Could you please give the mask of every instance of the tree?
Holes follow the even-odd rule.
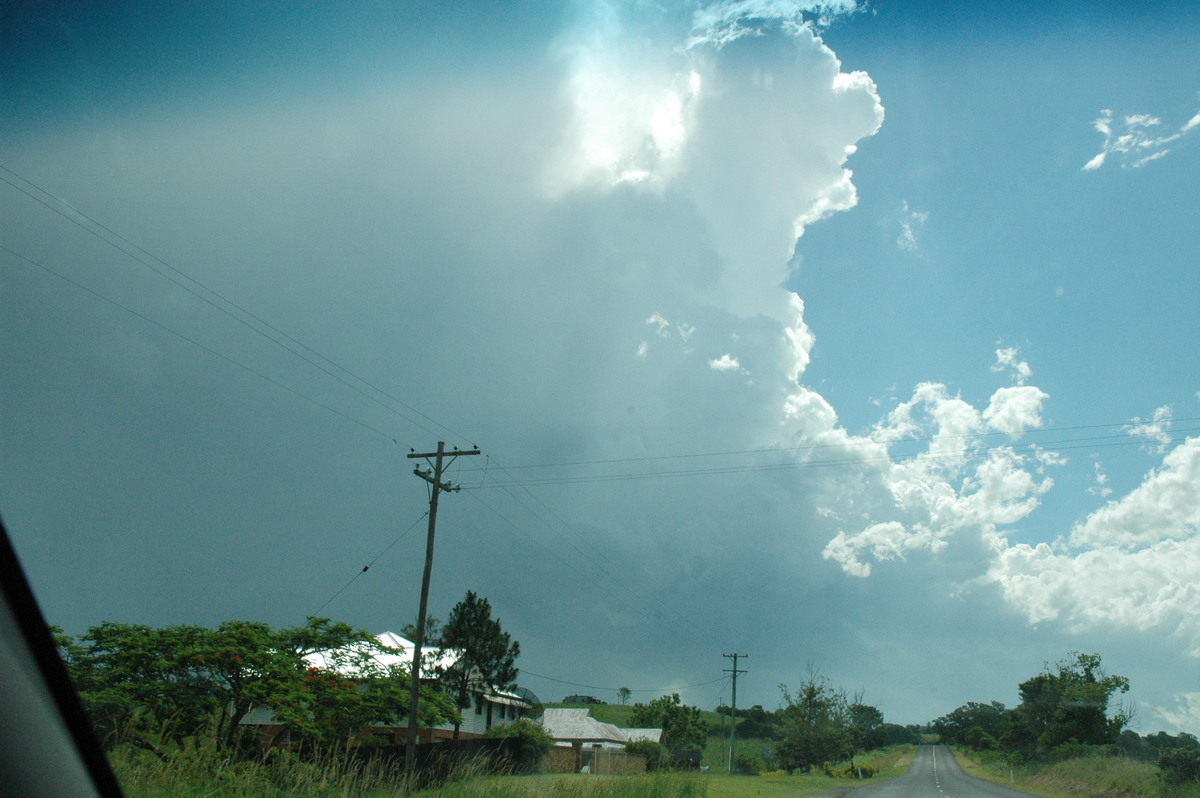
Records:
[[[993,748],[1009,729],[1010,714],[1003,704],[995,700],[989,703],[969,702],[933,722],[933,727],[946,744],[962,744],[977,749]]]
[[[622,687],[617,691],[620,705],[625,705],[632,693],[631,689],[627,687]]]
[[[284,630],[279,634],[283,645],[291,644],[291,651],[303,666],[299,678],[277,688],[265,703],[272,708],[276,720],[297,732],[308,743],[352,745],[363,730],[374,725],[397,726],[408,716],[411,676],[402,666],[381,664],[381,655],[401,653],[386,646],[367,632],[319,619],[309,619],[309,624],[296,630]],[[430,686],[421,686],[418,708],[419,722],[426,727],[460,721],[461,717],[451,698]],[[313,653],[313,645],[319,645],[326,667],[309,666],[302,656]]]
[[[847,726],[849,742],[849,757],[852,765],[856,753],[873,750],[884,745],[885,733],[883,729],[884,719],[883,713],[874,706],[866,705],[860,702],[855,702],[848,707],[847,714]]]
[[[785,769],[790,772],[797,769],[807,773],[813,766],[846,758],[852,747],[848,726],[849,704],[843,691],[834,689],[829,681],[811,664],[806,675],[794,694],[784,685],[779,685],[785,701],[779,715],[782,738],[777,749],[778,756]]]
[[[500,621],[492,618],[490,602],[468,590],[464,599],[452,609],[441,635],[441,648],[452,650],[457,656],[457,660],[440,674],[440,681],[455,698],[460,709],[469,707],[471,692],[481,693],[491,689],[508,689],[513,687],[518,673],[515,663],[520,651],[519,646],[502,628]],[[461,722],[454,722],[453,743],[457,745]]]
[[[646,704],[636,703],[629,717],[630,726],[644,728],[661,728],[663,733],[662,742],[668,749],[686,751],[700,751],[706,746],[710,728],[698,708],[682,704],[679,694],[675,693],[670,696],[662,696]]]
[[[181,748],[189,738],[212,737],[220,747],[235,748],[245,716],[256,706],[270,706],[278,721],[314,741],[343,741],[349,744],[362,727],[402,718],[407,712],[407,671],[381,666],[375,656],[389,651],[367,632],[328,619],[310,618],[301,626],[276,630],[261,622],[228,621],[213,629],[195,626],[153,627],[107,623],[92,628],[76,643],[61,635],[58,644],[100,739],[108,746],[126,742],[163,754],[162,745],[172,742]],[[430,689],[423,698],[421,709],[426,725],[436,725],[459,717],[450,700]],[[319,651],[326,652],[329,669],[311,667],[304,657]]]
[[[1120,707],[1110,712],[1109,704],[1115,694],[1129,691],[1129,682],[1126,677],[1105,675],[1100,655],[1073,652],[1052,670],[1047,666],[1044,672],[1019,684],[1020,703],[1012,715],[1012,726],[1003,741],[1027,756],[1049,752],[1068,743],[1083,745],[1101,745],[1114,743],[1131,715]]]
[[[752,738],[765,739],[770,739],[776,736],[775,718],[772,714],[765,711],[762,705],[754,705],[746,709],[739,711],[739,718],[736,732],[738,739],[748,739]]]

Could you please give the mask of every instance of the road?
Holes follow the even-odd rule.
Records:
[[[855,789],[849,794],[856,798],[1029,798],[1029,794],[969,776],[961,769],[949,749],[944,746],[922,745],[919,749],[909,770],[902,776]]]

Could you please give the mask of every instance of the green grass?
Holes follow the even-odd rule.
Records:
[[[1200,783],[1171,788],[1162,783],[1157,766],[1151,763],[1118,756],[1092,755],[1046,764],[1009,767],[1002,760],[955,748],[954,752],[959,763],[969,775],[1047,798],[1200,798]]]
[[[598,798],[706,798],[707,782],[701,774],[655,773],[627,777],[586,775],[492,776],[467,766],[448,783],[437,788],[418,789],[397,764],[382,764],[364,768],[349,767],[336,757],[309,763],[284,752],[276,752],[269,758],[232,763],[210,748],[189,749],[161,759],[145,751],[126,747],[111,752],[110,760],[128,798],[335,798],[380,798],[398,796],[422,798]]]
[[[856,762],[878,768],[878,774],[875,778],[861,781],[828,777],[821,773],[786,775],[782,773],[772,773],[755,776],[733,775],[723,772],[711,772],[708,776],[708,787],[707,798],[776,798],[804,796],[815,798],[828,798],[844,790],[866,785],[903,774],[911,763],[916,749],[910,745],[903,745],[872,752],[857,758]],[[743,751],[739,742],[738,751]]]

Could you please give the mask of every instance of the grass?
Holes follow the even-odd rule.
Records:
[[[708,774],[663,772],[621,777],[584,774],[517,776],[493,776],[468,768],[458,773],[450,783],[432,789],[417,789],[395,765],[377,765],[363,769],[350,768],[336,757],[309,763],[284,752],[276,752],[268,759],[234,763],[223,759],[213,748],[189,749],[161,759],[145,751],[125,747],[112,752],[111,761],[129,798],[215,798],[222,796],[253,798],[382,798],[389,795],[412,798],[683,798],[770,798],[774,796],[826,796],[870,782],[834,778],[819,774],[787,776],[781,773],[751,776],[712,772]],[[899,746],[859,758],[860,763],[880,769],[879,779],[902,774],[912,759],[914,746]]]
[[[969,775],[1046,798],[1200,798],[1200,783],[1171,788],[1163,783],[1155,764],[1119,756],[1090,755],[1053,763],[1009,768],[1003,761],[955,748],[954,752],[959,763]]]
[[[434,788],[420,789],[403,773],[401,764],[378,763],[364,767],[350,767],[335,755],[316,762],[303,761],[293,755],[276,750],[269,758],[237,762],[227,761],[212,748],[188,749],[160,758],[142,750],[122,746],[110,754],[110,760],[128,798],[335,798],[378,798],[401,796],[408,798],[552,798],[706,798],[708,781],[700,774],[654,773],[628,777],[585,775],[499,776],[485,775],[480,768],[467,767],[454,774],[448,783]]]

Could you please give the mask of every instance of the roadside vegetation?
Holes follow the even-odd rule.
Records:
[[[1127,727],[1133,713],[1117,699],[1130,688],[1126,677],[1105,674],[1100,655],[1074,653],[1018,686],[1020,702],[1010,709],[999,702],[969,702],[930,724],[942,741],[952,745],[961,764],[969,774],[1048,798],[1074,798],[1100,796],[1107,798],[1200,798],[1200,740],[1188,733],[1173,735],[1163,732],[1142,736]]]
[[[970,702],[922,727],[888,723],[879,709],[839,688],[812,666],[795,686],[781,685],[779,707],[704,710],[684,704],[677,693],[634,705],[583,703],[597,720],[628,728],[662,728],[662,742],[638,742],[628,749],[646,756],[650,772],[634,776],[538,774],[538,764],[553,742],[540,725],[525,719],[492,728],[504,755],[459,756],[439,769],[406,774],[401,759],[379,755],[362,730],[381,718],[398,725],[407,715],[408,673],[380,665],[375,655],[388,652],[368,632],[314,617],[298,628],[274,629],[256,622],[230,621],[214,629],[101,624],[75,639],[59,633],[60,650],[118,777],[130,798],[383,796],[533,798],[544,796],[638,798],[727,798],[841,794],[866,782],[904,774],[919,744],[938,741],[951,745],[967,773],[1048,798],[1200,798],[1200,741],[1188,733],[1140,735],[1127,727],[1132,714],[1118,698],[1130,688],[1127,678],[1105,674],[1099,654],[1074,654],[1019,684],[1020,703],[1010,709],[999,702]],[[468,594],[477,612],[462,614],[460,637],[479,652],[473,666],[505,682],[515,678],[516,646],[490,617],[485,601]],[[422,686],[420,725],[455,724],[463,703],[460,673],[450,670],[443,685]],[[241,723],[255,706],[266,706],[286,733],[267,741]],[[311,653],[340,652],[326,669],[313,667]]]

